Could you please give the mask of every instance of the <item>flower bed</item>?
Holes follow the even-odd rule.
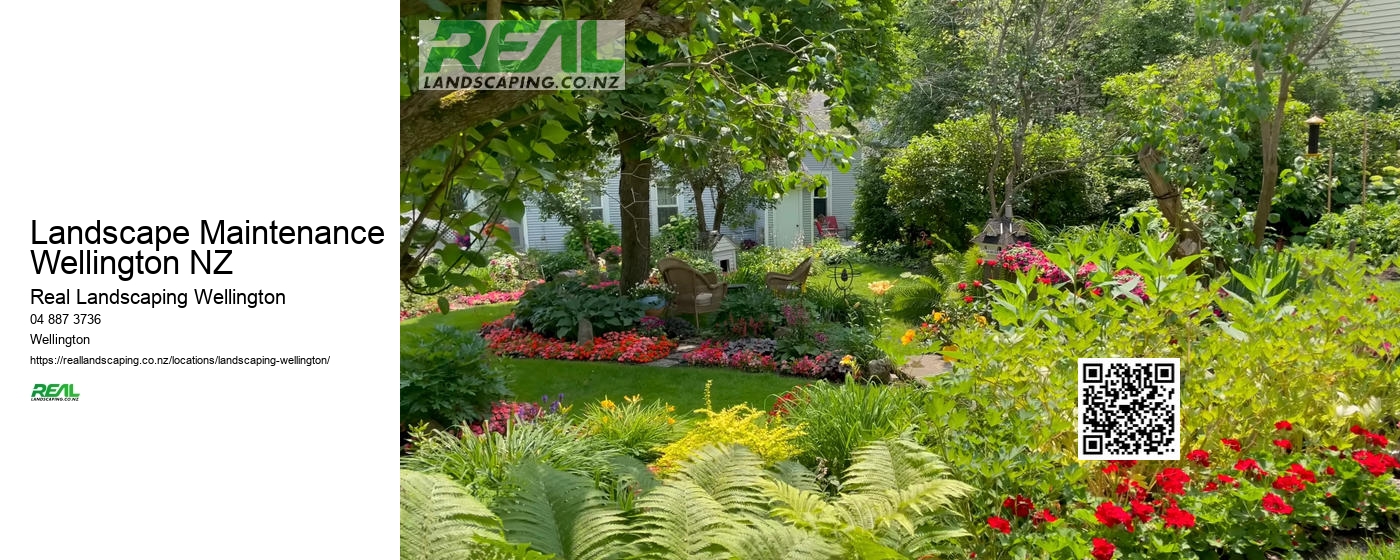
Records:
[[[664,336],[647,336],[631,331],[606,333],[585,344],[547,337],[538,333],[516,329],[506,329],[502,319],[483,326],[481,332],[491,350],[498,355],[515,357],[587,361],[612,361],[626,363],[647,363],[664,358],[675,350],[677,343]]]
[[[1278,421],[1273,441],[1247,450],[1237,439],[1221,438],[1221,448],[1213,453],[1201,449],[1191,450],[1177,466],[1162,468],[1133,461],[1110,461],[1078,488],[1069,488],[1040,504],[1023,494],[998,496],[999,504],[986,504],[987,517],[980,536],[979,555],[1048,557],[1063,549],[1073,550],[1076,557],[1189,558],[1256,553],[1262,550],[1306,550],[1330,541],[1339,531],[1370,530],[1396,521],[1395,508],[1400,505],[1400,493],[1392,476],[1400,463],[1387,449],[1390,443],[1387,437],[1353,425],[1354,441],[1339,441],[1343,446],[1356,445],[1363,449],[1339,450],[1337,445],[1322,446],[1286,421]],[[1080,494],[1068,505],[1060,502],[1065,493]]]
[[[852,365],[842,362],[851,358],[831,352],[823,352],[814,356],[801,356],[789,359],[781,358],[775,355],[776,344],[772,339],[758,338],[748,338],[726,342],[707,340],[694,350],[682,354],[681,359],[686,364],[698,366],[725,367],[755,372],[773,372],[810,378],[843,379],[845,375],[854,371]]]
[[[462,309],[474,306],[519,301],[525,290],[517,291],[495,291],[479,294],[461,295],[450,302],[450,309]],[[411,310],[401,310],[400,319],[402,321],[426,315],[436,311],[436,304],[427,307]]]

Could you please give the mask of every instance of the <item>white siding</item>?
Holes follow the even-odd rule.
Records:
[[[1375,49],[1374,57],[1359,60],[1355,70],[1369,77],[1390,81],[1400,78],[1400,37],[1400,0],[1358,0],[1341,19],[1341,36],[1364,50]]]

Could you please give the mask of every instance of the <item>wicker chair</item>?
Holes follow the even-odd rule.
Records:
[[[812,258],[808,257],[794,269],[791,273],[785,274],[770,272],[765,275],[765,283],[769,289],[781,295],[786,295],[801,290],[810,272],[812,264]]]
[[[664,280],[676,291],[671,303],[671,311],[691,314],[698,328],[700,314],[719,310],[727,290],[727,283],[719,281],[716,273],[701,273],[684,261],[669,256],[658,260],[657,267]]]

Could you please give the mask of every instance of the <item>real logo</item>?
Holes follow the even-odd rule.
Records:
[[[72,384],[34,384],[31,396],[31,401],[78,401],[80,396]]]
[[[425,90],[459,89],[506,90],[539,89],[577,90],[623,90],[625,79],[625,24],[619,20],[420,20],[419,47],[419,88]]]

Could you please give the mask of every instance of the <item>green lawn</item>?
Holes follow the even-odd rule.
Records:
[[[560,393],[564,393],[566,405],[595,402],[606,397],[618,402],[625,395],[641,394],[645,399],[661,400],[674,405],[682,412],[704,407],[703,393],[706,380],[713,380],[712,391],[713,406],[717,409],[742,403],[766,410],[779,395],[795,386],[811,382],[805,379],[766,373],[752,373],[720,368],[673,367],[667,368],[606,362],[579,362],[527,359],[511,359],[507,361],[515,371],[511,387],[519,401],[534,401],[547,394],[552,400]]]
[[[668,368],[612,363],[506,358],[505,363],[515,371],[510,385],[518,400],[535,401],[545,394],[553,398],[563,392],[567,403],[583,403],[609,397],[615,401],[626,395],[641,394],[644,398],[663,400],[687,411],[703,407],[703,391],[706,380],[713,380],[712,395],[713,405],[718,408],[746,402],[756,407],[769,407],[777,395],[807,381],[799,378],[715,368],[672,367]],[[467,331],[476,331],[482,324],[501,318],[511,312],[513,302],[472,307],[443,314],[437,313],[401,322],[401,336],[428,332],[438,324],[448,324]]]

